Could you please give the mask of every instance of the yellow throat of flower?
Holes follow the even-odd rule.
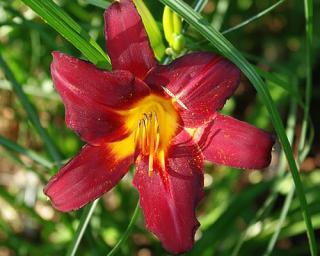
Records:
[[[165,162],[165,156],[171,140],[176,131],[178,122],[178,116],[171,99],[167,99],[163,97],[153,94],[144,97],[128,110],[124,111],[121,114],[125,117],[126,126],[129,131],[129,136],[123,140],[113,143],[113,151],[118,157],[123,158],[131,154],[136,150],[139,150],[142,155],[149,156],[149,175],[152,175],[154,161],[157,160],[164,169]]]

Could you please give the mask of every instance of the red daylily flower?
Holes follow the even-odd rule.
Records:
[[[241,121],[222,115],[217,112],[234,92],[239,83],[240,71],[226,59],[211,53],[192,53],[177,59],[167,66],[157,65],[140,17],[131,0],[122,0],[112,4],[105,12],[105,31],[108,52],[112,61],[113,71],[109,72],[97,69],[93,64],[54,51],[51,69],[53,81],[65,105],[67,126],[77,132],[87,145],[51,179],[44,191],[51,200],[54,207],[61,211],[69,211],[78,209],[109,190],[128,172],[130,165],[136,163],[136,171],[133,183],[140,195],[140,203],[143,210],[147,227],[159,238],[166,249],[174,253],[181,253],[192,248],[194,241],[194,234],[199,225],[195,215],[195,209],[203,196],[203,163],[204,159],[220,164],[243,168],[262,168],[268,166],[274,141],[269,134]]]

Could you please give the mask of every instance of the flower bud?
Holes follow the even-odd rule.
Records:
[[[182,33],[182,19],[178,14],[174,12],[167,6],[165,6],[163,14],[163,26],[164,30],[165,38],[168,43],[170,48],[176,53],[174,54],[179,54],[184,48],[184,41],[185,43],[184,37]]]
[[[165,51],[165,47],[162,39],[162,35],[156,22],[154,18],[144,3],[143,0],[134,0],[134,3],[138,11],[138,12],[142,19],[143,24],[145,28],[149,38],[151,46],[157,59],[161,60],[164,55]]]

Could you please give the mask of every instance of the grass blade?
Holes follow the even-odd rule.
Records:
[[[60,155],[55,145],[44,128],[41,125],[37,111],[28,98],[24,92],[22,87],[17,81],[14,75],[0,54],[0,66],[3,70],[6,76],[11,83],[11,85],[13,89],[17,95],[21,103],[28,115],[32,124],[44,142],[49,153],[54,162],[59,165],[61,161]]]
[[[219,0],[217,4],[217,8],[215,14],[211,23],[211,24],[216,30],[220,30],[221,27],[223,23],[224,19],[225,16],[228,10],[230,3],[230,1],[228,0]]]
[[[306,78],[305,97],[304,114],[302,123],[302,127],[299,144],[299,158],[298,160],[299,164],[303,161],[310,149],[310,145],[306,145],[306,137],[308,126],[310,106],[311,101],[312,87],[312,73],[311,52],[313,33],[312,15],[313,16],[312,0],[305,0],[304,3],[305,12],[306,34]],[[271,254],[278,239],[280,232],[285,220],[289,210],[289,208],[293,199],[294,191],[294,186],[289,192],[286,197],[284,205],[281,212],[280,218],[276,226],[275,231],[270,240],[266,251],[264,255],[267,256],[271,255]]]
[[[253,66],[258,74],[263,78],[275,84],[285,90],[301,107],[304,107],[304,105],[301,97],[300,94],[299,94],[296,86],[291,86],[293,85],[289,82],[285,81],[276,75],[276,73],[273,73],[265,71],[259,67],[257,66]]]
[[[133,214],[130,221],[129,226],[128,224],[127,228],[117,243],[114,247],[107,255],[107,256],[111,256],[115,255],[120,248],[121,248],[122,244],[126,241],[134,226],[134,224],[135,224],[140,212],[140,205],[139,201],[138,201]]]
[[[286,0],[279,0],[279,1],[257,14],[242,22],[235,26],[223,31],[222,34],[224,35],[228,33],[232,32],[250,23],[251,22],[255,21],[255,20],[260,18],[268,13],[284,2]]]
[[[144,26],[146,31],[152,48],[155,55],[156,59],[160,61],[163,57],[165,54],[165,44],[164,46],[162,35],[159,28],[157,23],[149,10],[142,0],[133,0],[134,3],[137,10],[141,17]]]
[[[85,2],[88,4],[104,9],[106,9],[110,4],[110,3],[104,0],[86,0]]]
[[[33,160],[39,164],[45,167],[50,169],[51,168],[55,165],[49,161],[41,156],[35,152],[29,149],[27,149],[6,138],[0,135],[0,145],[8,149],[16,152],[26,156]]]
[[[44,0],[40,1],[36,0],[21,0],[32,9],[43,19],[52,27],[66,39],[76,47],[87,59],[98,67],[110,70],[111,68],[111,62],[109,58],[96,42],[90,37],[88,33],[57,5],[53,1],[49,0]]]
[[[286,165],[285,156],[282,150],[280,156],[279,163],[277,169],[277,174],[275,186],[272,187],[272,191],[268,197],[265,201],[263,205],[257,212],[254,219],[252,219],[246,228],[243,232],[243,234],[238,241],[232,252],[231,256],[235,256],[238,255],[241,248],[247,237],[249,231],[252,226],[259,220],[269,212],[273,205],[277,197],[278,193],[278,184],[283,178],[286,179],[285,172]],[[296,104],[294,100],[292,100],[290,105],[290,109],[287,121],[287,126],[286,133],[289,140],[291,144],[293,143],[295,127],[296,125],[296,112],[297,108]]]
[[[277,223],[275,231],[270,240],[266,251],[263,256],[267,256],[271,255],[272,252],[279,236],[281,229],[287,216],[288,211],[292,201],[294,195],[295,189],[296,188],[292,187],[286,197],[283,207],[281,211],[280,217]]]
[[[221,213],[219,217],[214,223],[203,230],[202,237],[195,245],[193,249],[186,255],[194,255],[198,256],[203,254],[203,249],[214,250],[218,240],[228,234],[227,232],[230,232],[237,217],[243,208],[248,207],[253,202],[256,197],[260,195],[264,192],[272,185],[274,181],[269,182],[263,182],[250,187],[241,193],[234,195],[223,212]],[[210,250],[211,254],[206,255],[211,255],[214,253]]]
[[[268,111],[286,156],[290,169],[300,203],[302,213],[305,223],[310,247],[310,251],[313,256],[317,255],[317,247],[313,228],[303,186],[289,141],[288,141],[282,121],[269,92],[262,79],[261,78],[250,64],[232,44],[220,33],[207,23],[207,21],[200,15],[192,10],[192,8],[180,0],[159,0],[175,11],[189,23],[208,40],[226,57],[236,64],[251,82],[257,91]]]
[[[80,223],[79,224],[75,235],[72,242],[71,246],[70,246],[66,255],[67,256],[73,256],[75,255],[85,231],[89,223],[95,208],[99,200],[100,199],[95,200],[95,201],[84,208],[83,213],[80,219]]]
[[[312,52],[313,30],[313,25],[312,21],[313,15],[313,1],[311,0],[305,0],[304,3],[305,12],[305,16],[306,42],[306,76],[305,99],[305,104],[303,121],[302,126],[301,136],[302,140],[300,145],[299,150],[302,151],[305,145],[305,140],[308,127],[308,121],[310,108],[312,89],[312,63],[311,56]]]

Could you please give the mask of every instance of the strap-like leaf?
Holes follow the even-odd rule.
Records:
[[[301,211],[304,218],[305,223],[310,246],[310,251],[312,255],[317,255],[317,248],[310,214],[305,195],[303,186],[301,181],[296,163],[294,157],[293,152],[287,137],[285,131],[280,115],[275,106],[267,87],[255,70],[236,48],[220,33],[207,23],[205,19],[199,14],[192,10],[192,8],[180,0],[159,0],[163,3],[167,5],[175,11],[181,16],[209,41],[226,57],[236,64],[251,82],[257,91],[267,109],[285,153],[296,189],[297,195],[299,199],[301,207]]]
[[[51,0],[21,0],[32,9],[43,19],[51,26],[60,34],[77,48],[87,59],[98,67],[111,70],[111,63],[109,58],[100,47],[88,34],[88,33],[57,5]]]

